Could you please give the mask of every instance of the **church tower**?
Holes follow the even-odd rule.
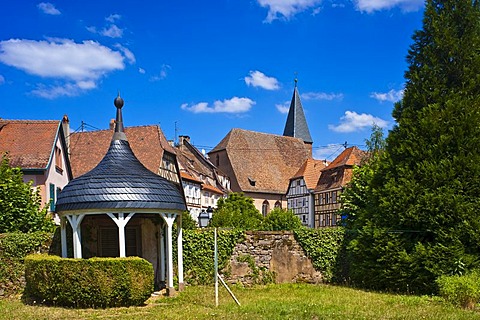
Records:
[[[290,106],[286,123],[284,131],[283,136],[289,136],[299,138],[303,140],[305,144],[309,147],[310,151],[312,151],[312,147],[313,141],[311,137],[310,132],[308,127],[297,87],[297,81],[299,80],[295,79],[295,85],[293,94]]]

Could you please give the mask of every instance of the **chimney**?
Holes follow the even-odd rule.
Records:
[[[114,130],[115,126],[115,119],[111,119],[109,125],[110,130]]]
[[[65,114],[62,119],[62,128],[63,132],[66,142],[67,147],[66,154],[69,155],[70,141],[70,132],[69,119],[67,115]]]
[[[184,140],[188,142],[190,142],[190,137],[186,135],[180,135],[179,138],[179,142],[178,147],[181,148],[182,148],[184,144]]]

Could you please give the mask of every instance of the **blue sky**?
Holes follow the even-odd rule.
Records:
[[[282,135],[286,119],[286,109],[293,93],[294,79],[298,77],[298,87],[313,140],[314,156],[319,159],[331,159],[341,151],[340,144],[363,145],[373,122],[388,130],[394,123],[391,114],[394,102],[401,99],[407,65],[405,60],[414,30],[421,28],[424,0],[290,0],[152,1],[6,1],[1,5],[0,22],[0,117],[6,119],[61,119],[65,113],[70,117],[72,131],[78,129],[83,121],[91,128],[106,129],[115,112],[113,101],[119,89],[125,101],[124,120],[126,126],[159,124],[169,140],[174,139],[176,126],[178,135],[189,135],[196,146],[209,152],[233,127]]]

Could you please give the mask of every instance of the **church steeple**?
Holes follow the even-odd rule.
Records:
[[[297,81],[299,80],[295,79],[295,85],[293,94],[290,106],[286,123],[284,131],[283,136],[289,136],[299,138],[303,140],[307,144],[313,144],[313,140],[312,140],[305,116],[300,98],[297,87]]]

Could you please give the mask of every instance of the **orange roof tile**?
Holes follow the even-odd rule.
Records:
[[[322,170],[326,167],[324,160],[307,159],[300,169],[297,172],[290,180],[299,178],[303,178],[305,182],[308,189],[313,189],[315,188],[319,178]]]
[[[197,179],[191,175],[184,171],[180,171],[180,175],[183,180],[187,180],[198,183],[198,184],[202,184],[202,181],[201,181]]]
[[[0,153],[8,152],[10,160],[10,166],[19,167],[23,169],[46,169],[52,156],[54,146],[61,122],[56,120],[8,120],[0,119]]]
[[[367,153],[355,147],[351,147],[344,150],[330,165],[323,169],[315,189],[315,192],[317,192],[344,187],[351,180],[353,173],[353,166],[362,164],[366,157]]]
[[[224,193],[221,190],[213,186],[206,184],[202,184],[202,189],[207,190],[221,195]]]
[[[112,138],[112,130],[98,130],[100,131],[79,132],[71,134],[70,139],[70,148],[71,164],[74,178],[86,173],[94,168],[106,154]],[[155,125],[145,125],[147,126],[129,127],[125,128],[125,133],[132,149],[135,155],[146,168],[155,173],[158,174],[162,159],[164,150],[175,155],[174,149],[168,143],[160,128]]]

